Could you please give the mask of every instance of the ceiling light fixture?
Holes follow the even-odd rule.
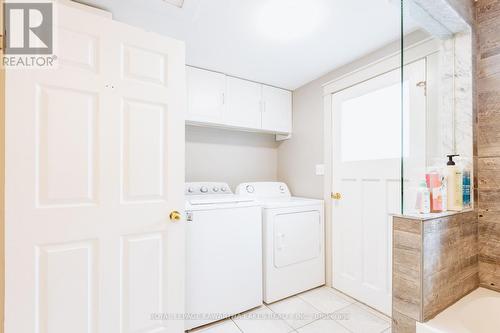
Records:
[[[276,41],[285,42],[292,40],[301,38],[313,32],[318,26],[321,20],[322,13],[318,1],[310,0],[268,0],[258,13],[257,21],[257,27],[260,33]]]
[[[177,7],[182,8],[183,4],[184,4],[184,0],[163,0],[163,2],[173,5]]]

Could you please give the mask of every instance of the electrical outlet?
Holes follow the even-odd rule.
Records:
[[[325,173],[325,165],[323,164],[318,164],[315,166],[316,172],[315,170],[316,175],[321,176],[323,176]]]

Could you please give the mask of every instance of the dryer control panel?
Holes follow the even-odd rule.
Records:
[[[235,193],[241,195],[260,197],[292,197],[288,187],[285,183],[279,182],[252,182],[250,183],[243,183],[237,186]]]

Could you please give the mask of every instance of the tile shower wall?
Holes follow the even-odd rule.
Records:
[[[482,286],[500,291],[500,0],[481,0],[476,3],[478,50],[477,59],[478,63],[477,74],[478,105],[477,120],[477,161],[479,225],[480,263],[480,281]]]

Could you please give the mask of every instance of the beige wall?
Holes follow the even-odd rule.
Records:
[[[186,131],[186,181],[215,181],[228,182],[233,189],[241,182],[252,181],[276,181],[278,165],[278,143],[273,135],[258,133],[244,132],[192,126],[187,126]]]
[[[364,57],[337,69],[293,91],[293,133],[292,138],[282,143],[278,149],[278,179],[287,183],[295,195],[311,197],[322,199],[324,195],[323,185],[324,181],[323,176],[315,175],[315,164],[324,164],[324,124],[323,85],[328,82],[397,52],[400,50],[400,42],[396,41]],[[428,37],[425,33],[417,31],[409,35],[406,40],[407,45]]]

